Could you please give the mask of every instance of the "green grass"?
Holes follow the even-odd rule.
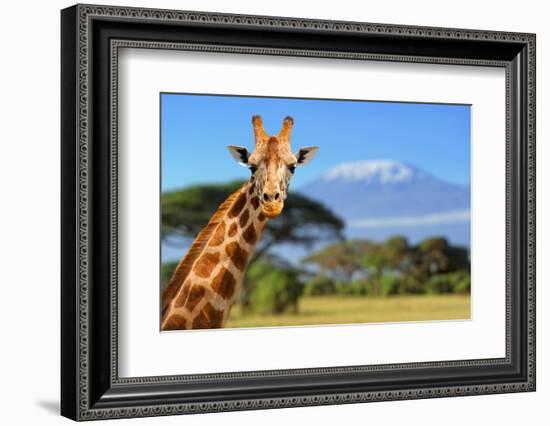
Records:
[[[417,296],[365,297],[330,296],[308,297],[302,297],[299,302],[299,308],[297,313],[287,313],[279,315],[244,314],[238,305],[233,307],[226,328],[274,326],[290,326],[305,325],[386,322],[418,321],[437,320],[470,319],[470,295],[419,295]]]

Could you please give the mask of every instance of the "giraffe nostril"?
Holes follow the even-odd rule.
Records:
[[[274,197],[275,200],[278,200],[280,195],[278,192],[277,192]]]
[[[269,197],[267,193],[264,193],[263,196],[263,200],[267,202],[268,200],[269,202]]]

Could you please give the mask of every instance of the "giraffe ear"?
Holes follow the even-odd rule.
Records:
[[[246,166],[248,166],[249,153],[246,147],[237,146],[229,145],[228,149],[233,158],[240,164]]]
[[[306,147],[299,149],[299,150],[295,155],[295,156],[297,160],[297,166],[302,166],[308,163],[314,156],[319,149],[320,148],[316,146],[312,146],[310,147]]]

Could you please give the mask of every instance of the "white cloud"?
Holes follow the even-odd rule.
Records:
[[[362,219],[349,222],[349,226],[357,228],[383,228],[405,226],[423,226],[449,224],[466,223],[470,221],[470,209],[462,209],[453,211],[439,213],[435,213],[421,216],[390,217]]]

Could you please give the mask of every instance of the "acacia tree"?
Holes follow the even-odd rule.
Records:
[[[377,252],[378,247],[376,243],[373,243],[367,240],[349,240],[327,245],[314,253],[301,260],[306,264],[313,264],[317,265],[321,273],[332,275],[338,280],[344,282],[350,282],[354,274],[363,268],[362,259],[366,253]]]
[[[368,271],[372,277],[373,293],[378,295],[382,293],[381,282],[384,273],[393,271],[399,273],[403,278],[406,292],[413,293],[424,291],[424,283],[431,277],[438,274],[445,274],[460,271],[469,274],[469,262],[468,253],[465,248],[450,245],[444,237],[435,237],[426,239],[415,245],[409,245],[405,237],[401,236],[393,236],[382,242],[376,242],[360,239],[336,243],[324,247],[318,251],[303,259],[303,263],[312,263],[317,265],[321,271],[346,282],[351,282],[352,276],[357,272]]]
[[[302,262],[316,264],[322,273],[327,273],[335,277],[341,282],[348,283],[352,282],[354,274],[358,272],[365,272],[370,274],[373,278],[372,282],[374,294],[378,295],[381,293],[380,282],[384,269],[388,266],[389,254],[383,245],[369,240],[357,239],[337,243],[325,246],[320,250],[303,259]]]
[[[414,267],[415,272],[423,276],[452,272],[459,270],[468,270],[470,266],[467,249],[450,245],[445,237],[434,237],[423,240],[415,247],[416,257]]]
[[[308,247],[321,240],[342,239],[343,221],[322,204],[299,194],[290,192],[285,202],[283,213],[277,218],[269,221],[250,261],[251,265],[276,246],[282,244],[293,244]],[[191,241],[206,224],[219,205],[232,193],[242,186],[243,182],[236,181],[225,184],[215,184],[197,185],[178,190],[163,193],[161,197],[162,219],[161,231],[163,240],[166,244],[181,246]],[[247,279],[243,284],[245,296],[247,292]]]

